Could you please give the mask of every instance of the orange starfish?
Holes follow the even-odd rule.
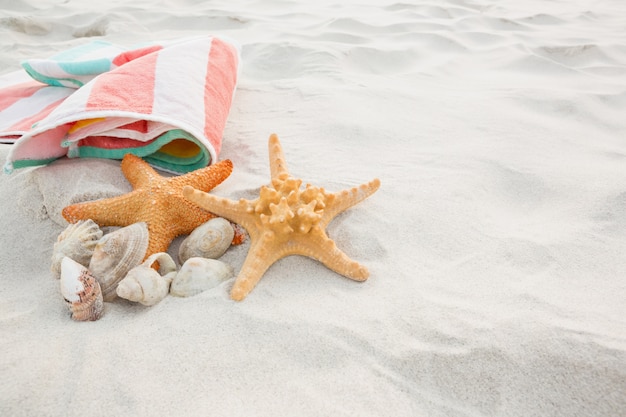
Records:
[[[62,211],[63,217],[72,224],[80,220],[91,219],[101,226],[124,226],[143,221],[148,224],[149,242],[145,258],[154,253],[166,251],[174,238],[183,234],[189,234],[198,226],[216,216],[200,208],[183,197],[182,190],[183,186],[192,186],[208,192],[229,176],[232,171],[232,162],[228,159],[215,164],[180,176],[164,177],[158,174],[147,162],[132,154],[126,154],[121,163],[121,170],[134,189],[131,192],[120,196],[75,204],[65,207]],[[239,243],[243,237],[236,235],[233,243]]]
[[[289,255],[303,255],[316,259],[335,272],[357,281],[365,281],[369,275],[367,268],[352,260],[335,245],[334,241],[327,236],[325,229],[335,216],[363,200],[375,192],[381,186],[378,178],[366,184],[336,193],[328,193],[324,189],[307,184],[304,190],[300,189],[302,180],[291,177],[287,170],[281,145],[276,135],[272,134],[269,139],[270,166],[272,187],[262,186],[258,199],[234,201],[196,190],[190,186],[183,187],[183,195],[200,206],[216,214],[241,225],[248,231],[251,243],[250,249],[239,274],[231,290],[231,299],[242,301],[256,285],[268,268],[278,260]]]

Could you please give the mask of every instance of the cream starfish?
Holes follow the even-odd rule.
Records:
[[[232,162],[228,159],[215,164],[180,176],[164,177],[158,174],[149,164],[133,154],[126,154],[121,163],[121,170],[133,188],[132,192],[116,197],[80,203],[65,207],[62,211],[63,217],[72,224],[80,220],[91,219],[101,226],[124,226],[143,221],[148,224],[149,242],[145,258],[154,253],[165,252],[174,238],[183,234],[189,234],[198,226],[216,216],[183,198],[182,191],[183,186],[192,186],[208,192],[229,176],[232,171]],[[235,239],[241,239],[236,235]]]
[[[260,190],[259,198],[252,200],[241,199],[237,202],[195,190],[190,186],[183,187],[183,195],[205,209],[243,226],[249,232],[251,245],[247,256],[231,291],[231,299],[242,301],[256,285],[268,268],[279,259],[291,255],[302,255],[316,259],[335,272],[357,281],[365,281],[369,275],[367,268],[352,260],[335,245],[334,241],[327,236],[325,229],[335,216],[373,194],[381,186],[378,178],[366,184],[336,193],[328,193],[324,189],[307,184],[304,190],[300,189],[302,180],[291,177],[287,170],[283,152],[278,137],[273,133],[269,139],[270,166],[272,187],[263,186]]]

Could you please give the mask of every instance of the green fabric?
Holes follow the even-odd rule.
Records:
[[[26,72],[34,79],[38,81],[52,86],[65,87],[74,87],[74,88],[83,86],[83,83],[75,79],[69,78],[51,78],[44,75],[38,72],[34,69],[28,63],[24,62],[22,65]],[[62,83],[61,81],[65,81],[67,83]]]
[[[46,165],[54,161],[59,158],[53,157],[54,158],[40,159],[32,159],[16,160],[11,163],[11,169],[17,169],[31,167],[35,166]],[[7,174],[11,172],[11,170],[8,170],[5,166],[5,171]]]
[[[109,149],[87,146],[78,146],[71,155],[73,157],[84,157],[115,159],[122,159],[126,153],[130,153],[143,158],[149,163],[157,167],[170,171],[182,173],[187,173],[206,166],[211,163],[210,155],[207,149],[193,136],[182,130],[176,129],[167,132],[161,135],[153,142],[144,146],[127,148]],[[176,139],[185,139],[193,142],[200,148],[200,152],[192,157],[188,158],[177,157],[166,153],[159,152],[160,148]]]
[[[109,71],[111,68],[111,60],[107,58],[103,58],[99,59],[95,59],[90,61],[78,62],[58,62],[59,67],[68,73],[76,75],[87,75],[100,74]]]

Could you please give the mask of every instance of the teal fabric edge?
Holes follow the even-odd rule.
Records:
[[[184,131],[179,129],[174,129],[161,135],[153,142],[145,146],[128,148],[112,149],[106,149],[88,146],[79,146],[77,149],[78,152],[77,157],[86,157],[112,159],[121,159],[128,153],[144,158],[147,162],[157,167],[170,171],[184,173],[190,172],[204,167],[210,164],[211,160],[209,152],[195,137]],[[161,147],[176,139],[185,139],[191,141],[200,147],[201,151],[196,157],[190,158],[179,158],[158,151]]]
[[[71,74],[85,76],[103,74],[101,73],[108,72],[111,68],[111,59],[105,58],[98,59],[94,59],[89,61],[82,61],[76,62],[68,61],[64,62],[62,61],[57,63],[62,69]]]
[[[145,160],[152,165],[156,166],[168,171],[175,172],[183,173],[187,173],[206,167],[208,163],[209,158],[202,158],[207,161],[206,163],[202,161],[196,162],[192,164],[183,164],[185,165],[168,163],[164,161],[159,159],[156,155],[160,154],[158,152],[154,154],[144,157]]]
[[[33,69],[27,62],[22,62],[22,66],[27,73],[34,79],[38,81],[52,86],[65,87],[70,87],[74,88],[83,86],[83,83],[77,80],[69,78],[58,78],[58,79],[47,77]],[[73,84],[73,86],[64,84],[60,81],[65,81],[69,84]]]
[[[54,158],[40,159],[30,159],[16,160],[11,162],[9,167],[5,165],[4,171],[7,173],[11,173],[14,169],[18,169],[37,166],[46,165],[58,159],[58,157],[52,157]]]

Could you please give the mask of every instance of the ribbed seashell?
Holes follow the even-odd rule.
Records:
[[[76,223],[70,224],[58,237],[56,242],[53,247],[53,252],[51,260],[51,269],[57,279],[60,277],[62,259],[66,256],[86,267],[88,266],[95,247],[98,240],[103,236],[103,232],[93,220],[81,220]]]
[[[223,282],[234,276],[234,271],[231,266],[219,260],[196,257],[192,257],[187,260],[173,279],[170,289],[170,294],[181,297],[189,297],[219,285]]]
[[[216,217],[197,227],[181,244],[179,248],[179,261],[182,266],[190,257],[199,257],[215,259],[221,257],[230,246],[234,236],[234,230],[229,221],[223,218]]]
[[[104,309],[104,305],[100,286],[98,282],[88,269],[82,265],[68,257],[64,257],[61,262],[60,285],[62,295],[68,305],[71,312],[71,318],[78,321],[93,321],[97,320],[103,315]]]
[[[131,269],[141,264],[148,246],[148,230],[146,222],[138,222],[104,235],[97,243],[89,265],[89,269],[99,282],[102,289],[104,301],[113,301],[116,297],[116,289],[118,284]]]
[[[176,264],[169,254],[165,252],[159,252],[148,257],[144,263],[130,270],[124,279],[118,283],[116,292],[119,297],[148,306],[155,305],[167,296],[173,278],[176,274]],[[151,265],[155,262],[159,262],[159,271],[157,272]]]

